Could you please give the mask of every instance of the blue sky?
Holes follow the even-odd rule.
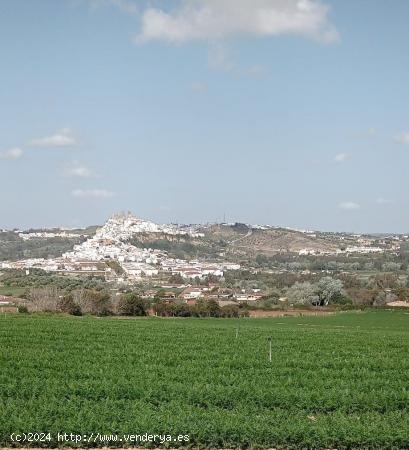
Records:
[[[101,223],[111,214],[125,209],[155,221],[192,223],[223,220],[279,225],[313,229],[382,232],[409,232],[408,166],[409,160],[409,90],[407,85],[409,64],[409,3],[405,0],[206,0],[160,1],[126,0],[0,0],[0,227],[73,226]]]

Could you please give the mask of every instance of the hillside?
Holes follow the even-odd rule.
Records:
[[[267,256],[282,252],[298,252],[303,249],[323,251],[329,251],[337,249],[335,243],[330,240],[319,237],[314,237],[300,231],[292,230],[281,228],[273,228],[265,227],[264,229],[256,228],[243,224],[228,225],[222,224],[218,224],[202,229],[205,235],[204,239],[211,242],[217,242],[224,247],[227,252],[254,258],[258,254],[263,254]]]
[[[16,260],[26,258],[41,258],[58,257],[87,240],[93,239],[97,242],[109,243],[119,246],[126,243],[139,248],[167,251],[170,257],[189,260],[198,258],[211,259],[228,257],[233,260],[244,259],[251,260],[260,255],[268,257],[283,253],[309,254],[334,253],[345,250],[346,253],[371,253],[371,249],[377,252],[390,251],[396,253],[406,238],[397,236],[378,236],[328,232],[313,232],[280,227],[242,224],[244,223],[197,225],[162,225],[136,217],[129,213],[112,216],[100,229],[94,226],[84,229],[72,230],[52,229],[48,230],[8,231],[0,232],[0,260]]]
[[[330,238],[306,234],[300,231],[272,227],[257,228],[244,224],[238,223],[234,224],[217,224],[199,227],[198,231],[204,236],[172,235],[164,233],[138,233],[129,242],[138,247],[148,247],[165,251],[174,256],[182,258],[197,257],[206,257],[213,258],[222,254],[231,257],[243,257],[252,259],[261,254],[269,256],[279,253],[293,252],[297,253],[301,250],[306,249],[320,251],[334,251],[337,247],[336,242]]]
[[[49,258],[61,256],[61,254],[73,248],[73,246],[82,242],[94,234],[96,230],[96,226],[91,226],[84,229],[76,229],[67,231],[55,228],[51,229],[32,229],[23,232],[11,231],[4,231],[0,232],[0,261],[8,260],[13,261],[21,259],[38,258]]]

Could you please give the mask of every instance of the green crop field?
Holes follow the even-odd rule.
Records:
[[[0,286],[0,295],[13,296],[19,297],[24,294],[27,290],[27,288],[23,287],[16,287]]]
[[[189,443],[165,442],[162,446],[175,447],[179,446],[233,448],[243,447],[264,448],[409,448],[409,313],[383,311],[359,313],[350,312],[324,317],[265,319],[241,319],[237,338],[238,319],[165,319],[153,318],[131,319],[34,315],[7,315],[0,318],[0,446],[59,446],[57,432],[76,433],[89,436],[94,433],[189,435]],[[11,433],[42,432],[50,433],[49,439],[43,442],[12,443]],[[77,446],[104,446],[100,443],[82,441]],[[268,336],[272,336],[272,362],[269,361]],[[107,446],[126,446],[126,440],[107,443]]]

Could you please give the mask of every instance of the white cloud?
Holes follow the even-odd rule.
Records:
[[[74,189],[71,193],[72,197],[83,198],[112,198],[115,194],[114,192],[106,190],[107,189]]]
[[[102,189],[92,189],[86,190],[80,189],[76,189],[71,192],[72,196],[78,198],[99,198],[104,199],[111,198],[115,195],[114,192],[108,190]]]
[[[78,143],[71,129],[65,128],[56,132],[55,134],[41,138],[33,139],[30,143],[31,147],[46,148],[71,147],[78,145]]]
[[[393,201],[388,199],[382,198],[384,197],[380,197],[376,199],[376,203],[380,205],[388,205],[393,203]]]
[[[5,160],[15,160],[20,158],[23,154],[23,153],[22,149],[18,148],[13,148],[5,150],[1,152],[0,153],[0,159]]]
[[[90,169],[84,165],[79,163],[80,162],[75,161],[64,169],[63,171],[63,175],[67,177],[89,178],[95,177],[95,173]]]
[[[157,8],[149,8],[144,11],[141,18],[141,30],[136,39],[140,43],[156,40],[161,40],[176,43],[186,42],[192,40],[213,40],[245,35],[254,36],[270,36],[295,34],[330,43],[338,40],[340,35],[328,19],[328,13],[329,7],[320,0],[183,0],[178,8],[168,12]]]
[[[348,158],[349,160],[349,155],[346,153],[339,153],[334,157],[334,161],[338,163],[343,162],[345,162]]]
[[[409,145],[409,132],[403,132],[395,136],[395,141],[402,144],[407,145]]]
[[[356,210],[360,209],[361,205],[357,203],[352,201],[348,201],[344,202],[342,202],[337,206],[341,209],[346,210]]]

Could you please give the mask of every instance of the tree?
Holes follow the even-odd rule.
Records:
[[[330,278],[332,277],[325,277],[320,279],[317,285],[318,303],[313,303],[318,306],[326,306],[337,298],[342,296],[343,284],[341,280]]]
[[[409,288],[402,287],[398,289],[395,292],[399,299],[399,300],[404,301],[409,301]]]
[[[56,288],[52,286],[47,287],[39,288],[31,288],[29,292],[29,300],[31,300],[33,304],[35,311],[50,312],[56,312],[58,309],[58,304],[60,297],[60,291]]]
[[[177,317],[189,317],[192,315],[191,310],[187,304],[173,304],[169,306],[171,306],[172,316]]]
[[[171,315],[167,302],[163,301],[159,301],[155,303],[153,307],[155,314],[159,316],[164,316],[166,317]]]
[[[239,307],[238,305],[226,305],[221,308],[221,316],[224,317],[232,318],[236,318],[240,316]]]
[[[183,285],[185,281],[182,276],[178,273],[177,274],[173,274],[169,279],[169,283],[174,284],[176,284]]]
[[[397,272],[401,270],[401,264],[399,263],[394,262],[390,261],[392,262],[386,262],[382,264],[382,270],[386,272]]]
[[[352,287],[354,288],[348,288],[347,291],[348,296],[352,299],[353,304],[360,305],[372,305],[379,292],[379,289],[371,289],[359,287],[358,288]]]
[[[289,287],[286,291],[286,295],[290,303],[301,305],[307,305],[316,304],[318,300],[318,297],[316,292],[316,288],[309,282],[296,282],[293,286]]]
[[[383,274],[378,274],[374,277],[371,277],[368,281],[368,287],[372,288],[373,287],[380,289],[395,289],[399,287],[399,277],[397,274],[387,273],[381,273]]]
[[[216,300],[209,300],[205,303],[207,303],[207,309],[209,316],[214,317],[220,317],[221,313],[221,309],[219,305]]]
[[[130,294],[125,294],[121,296],[118,305],[118,314],[126,316],[147,316],[147,309],[145,301],[136,294],[134,293],[128,293]]]
[[[89,290],[87,289],[82,292],[80,305],[83,312],[95,315],[101,316],[108,315],[112,314],[112,305],[110,295],[106,292],[94,290]]]
[[[59,301],[58,304],[58,309],[62,312],[72,315],[78,316],[82,315],[82,312],[80,306],[74,301],[73,296],[71,294],[63,296]]]
[[[217,301],[213,300],[198,300],[196,304],[192,309],[193,316],[194,315],[198,317],[220,317],[221,313],[221,309]]]

